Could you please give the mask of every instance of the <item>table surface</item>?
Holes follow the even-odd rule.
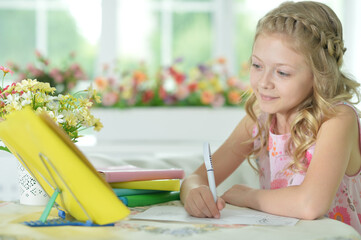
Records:
[[[234,239],[242,236],[242,239],[275,239],[279,240],[286,239],[306,239],[329,240],[333,239],[342,240],[361,239],[361,236],[351,227],[338,221],[326,218],[311,221],[301,220],[294,226],[262,226],[242,225],[196,224],[172,222],[147,221],[133,220],[127,219],[117,222],[114,227],[75,227],[71,226],[53,227],[29,227],[20,223],[26,221],[30,221],[39,219],[44,208],[41,206],[31,206],[21,205],[15,202],[0,202],[0,239],[23,239],[30,240],[35,239],[39,240],[46,239],[131,239],[156,239],[158,240],[174,238],[199,239]],[[131,208],[131,214],[136,214],[149,208],[147,207]],[[167,205],[182,205],[178,200],[164,204]],[[55,217],[58,212],[54,208],[49,217]]]

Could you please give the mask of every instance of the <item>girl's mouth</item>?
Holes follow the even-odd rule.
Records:
[[[261,99],[264,101],[271,101],[276,99],[279,97],[274,97],[266,95],[260,94]]]

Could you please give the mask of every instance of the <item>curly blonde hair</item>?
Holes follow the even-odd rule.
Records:
[[[333,10],[326,5],[321,3],[309,1],[304,1],[300,2],[287,2],[283,3],[260,19],[257,25],[255,39],[261,34],[268,34],[279,33],[284,34],[292,40],[292,46],[295,51],[303,55],[307,63],[311,67],[313,74],[313,90],[312,95],[304,100],[297,108],[298,113],[291,125],[291,137],[287,147],[288,153],[293,156],[293,161],[289,168],[295,171],[305,170],[304,160],[306,151],[315,143],[318,132],[322,123],[331,117],[335,114],[334,108],[335,104],[342,101],[352,104],[356,104],[360,102],[360,93],[357,91],[360,84],[344,74],[341,70],[345,50],[342,34],[342,24]],[[261,139],[260,147],[254,149],[248,156],[249,162],[251,156],[256,156],[268,145],[268,131],[273,114],[270,114],[265,122],[258,121],[261,114],[254,109],[257,109],[257,101],[255,95],[251,94],[245,105],[246,111],[253,120],[257,122],[258,134],[252,140]],[[356,100],[352,102],[355,96]]]

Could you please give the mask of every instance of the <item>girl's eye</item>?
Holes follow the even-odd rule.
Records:
[[[291,75],[290,74],[282,71],[277,71],[279,75],[283,77],[287,77]]]
[[[256,63],[252,63],[252,67],[256,68],[257,69],[261,68],[261,66],[260,65]]]

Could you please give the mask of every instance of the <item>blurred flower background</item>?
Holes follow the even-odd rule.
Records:
[[[36,58],[36,63],[28,63],[25,68],[20,67],[17,63],[11,62],[8,63],[9,68],[13,70],[17,75],[16,81],[20,81],[24,79],[37,79],[37,81],[42,82],[49,83],[51,87],[56,87],[55,94],[66,94],[70,92],[78,83],[78,81],[82,81],[87,80],[87,76],[80,65],[75,62],[75,53],[71,52],[62,64],[54,66],[51,61],[38,51],[35,52]]]
[[[93,79],[88,79],[81,66],[75,60],[75,52],[71,52],[62,64],[52,64],[50,60],[43,55],[39,51],[35,51],[36,63],[28,63],[26,67],[22,67],[16,63],[12,62],[8,62],[7,66],[15,72],[15,82],[19,82],[25,79],[35,79],[39,82],[48,83],[55,89],[54,95],[71,93],[83,84],[91,85],[92,84],[97,91],[98,96],[102,99],[101,103],[96,103],[94,107],[106,107],[121,108],[153,106],[209,106],[213,107],[232,106],[239,106],[243,104],[247,96],[249,87],[246,83],[248,74],[249,65],[247,62],[242,64],[241,69],[238,75],[230,75],[227,67],[225,58],[220,58],[201,63],[194,67],[184,66],[185,61],[181,58],[175,59],[173,63],[169,66],[160,67],[158,71],[152,73],[150,67],[143,61],[131,65],[127,65],[125,69],[118,66],[112,68],[108,65],[104,63],[101,74]]]
[[[97,106],[110,107],[116,107],[120,108],[146,106],[209,106],[213,107],[232,106],[238,106],[243,104],[247,96],[249,87],[241,78],[246,76],[248,71],[248,63],[244,64],[238,77],[229,75],[226,66],[226,59],[220,58],[204,63],[198,65],[186,72],[182,68],[183,59],[177,58],[171,66],[163,67],[153,76],[150,75],[146,63],[142,62],[132,67],[121,72],[116,70],[112,70],[105,64],[102,75],[95,78],[94,82],[94,86],[98,91],[102,98],[102,104]]]

